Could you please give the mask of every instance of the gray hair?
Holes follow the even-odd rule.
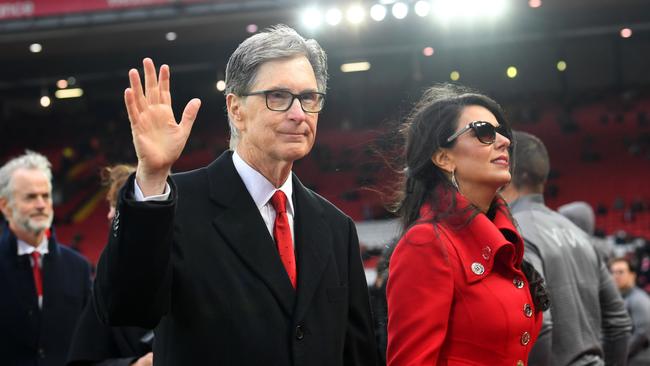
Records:
[[[45,156],[34,151],[26,150],[25,154],[21,155],[10,160],[0,168],[0,198],[4,198],[11,202],[13,189],[12,184],[12,177],[15,171],[22,169],[38,170],[42,172],[47,178],[50,183],[52,179],[51,164]]]
[[[320,93],[325,92],[327,85],[327,57],[324,51],[314,39],[306,39],[301,36],[293,29],[285,25],[277,25],[248,38],[240,44],[230,57],[226,67],[226,87],[224,92],[226,96],[231,93],[240,96],[248,92],[255,82],[258,70],[261,65],[269,61],[303,55],[308,59],[314,71]],[[230,136],[230,149],[234,150],[239,142],[240,133],[229,117]]]

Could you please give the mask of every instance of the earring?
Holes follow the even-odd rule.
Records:
[[[457,191],[459,191],[459,186],[455,176],[455,168],[451,173],[451,181],[452,185],[456,188]]]

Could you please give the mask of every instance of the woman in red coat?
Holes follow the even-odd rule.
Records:
[[[523,242],[514,225],[506,204],[496,192],[510,181],[509,159],[512,146],[510,130],[499,105],[489,98],[457,86],[443,85],[429,89],[409,117],[404,129],[406,140],[404,182],[398,205],[405,232],[391,257],[387,290],[388,312],[388,339],[387,360],[388,366],[447,365],[524,366],[540,329],[544,296],[531,294],[528,277],[536,279],[528,266],[522,267]]]

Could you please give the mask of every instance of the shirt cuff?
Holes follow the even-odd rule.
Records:
[[[150,201],[164,201],[169,199],[170,191],[171,191],[170,187],[168,183],[165,184],[165,188],[163,193],[161,194],[145,197],[143,193],[136,180],[135,179],[134,190],[134,197],[137,202]]]

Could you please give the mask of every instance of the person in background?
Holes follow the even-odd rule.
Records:
[[[650,365],[650,298],[646,292],[636,286],[636,272],[628,259],[622,258],[614,258],[609,262],[609,267],[615,282],[624,299],[625,305],[633,323],[632,335],[629,342],[628,351],[628,366],[646,366]]]
[[[388,336],[387,329],[388,311],[387,307],[386,290],[389,268],[388,268],[390,259],[397,243],[397,239],[393,239],[387,244],[386,244],[382,251],[376,267],[377,275],[373,284],[369,287],[371,304],[375,329],[376,340],[377,340],[379,366],[386,366],[386,353]]]
[[[76,366],[151,366],[153,362],[152,344],[153,338],[153,332],[144,328],[134,327],[111,327],[102,323],[97,316],[92,298],[85,308],[74,334],[67,365]],[[118,193],[128,178],[135,170],[135,166],[121,164],[104,168],[102,172],[102,180],[104,185],[108,187],[106,196],[109,206],[107,217],[110,224],[115,216]]]
[[[571,221],[577,226],[588,234],[591,238],[592,243],[603,258],[606,263],[613,257],[614,249],[607,240],[595,236],[595,214],[592,207],[587,202],[581,201],[575,201],[558,207],[557,211]]]
[[[51,164],[45,156],[28,150],[24,155],[12,159],[0,168],[0,209],[7,221],[0,239],[0,318],[0,363],[4,365],[21,366],[59,366],[64,365],[76,323],[90,297],[91,281],[91,271],[89,263],[77,253],[58,242],[53,230],[52,179]]]
[[[538,344],[534,346],[529,361],[530,366],[544,365],[551,366],[580,365],[625,365],[627,357],[627,344],[631,328],[631,321],[625,309],[623,301],[614,284],[606,264],[590,241],[590,237],[565,217],[545,206],[543,196],[544,189],[550,169],[550,163],[547,151],[540,139],[528,133],[516,131],[514,135],[515,148],[512,161],[514,169],[512,181],[501,193],[508,202],[526,245],[526,258],[544,278],[550,295],[551,307],[544,315],[544,323]]]
[[[387,289],[388,313],[388,335],[387,362],[388,366],[483,365],[524,365],[542,324],[542,312],[545,302],[543,292],[529,288],[538,284],[532,268],[523,264],[524,247],[505,202],[497,193],[510,179],[511,132],[501,108],[494,100],[463,87],[445,84],[430,88],[414,108],[403,127],[406,140],[403,183],[399,193],[397,210],[402,220],[404,233],[390,259]]]
[[[376,351],[367,286],[354,222],[329,202],[304,186],[292,171],[294,162],[309,154],[315,140],[319,114],[324,106],[327,76],[326,55],[315,40],[306,40],[288,26],[276,26],[245,39],[231,55],[226,68],[226,104],[231,131],[230,148],[207,167],[170,176],[170,169],[182,152],[201,103],[197,98],[189,101],[178,124],[171,107],[169,66],[163,64],[157,77],[152,59],[144,59],[144,89],[137,69],[129,71],[130,85],[124,95],[138,161],[136,172],[121,190],[108,244],[100,257],[93,293],[100,319],[112,325],[135,325],[155,328],[154,365],[195,365],[367,366],[376,365]]]

